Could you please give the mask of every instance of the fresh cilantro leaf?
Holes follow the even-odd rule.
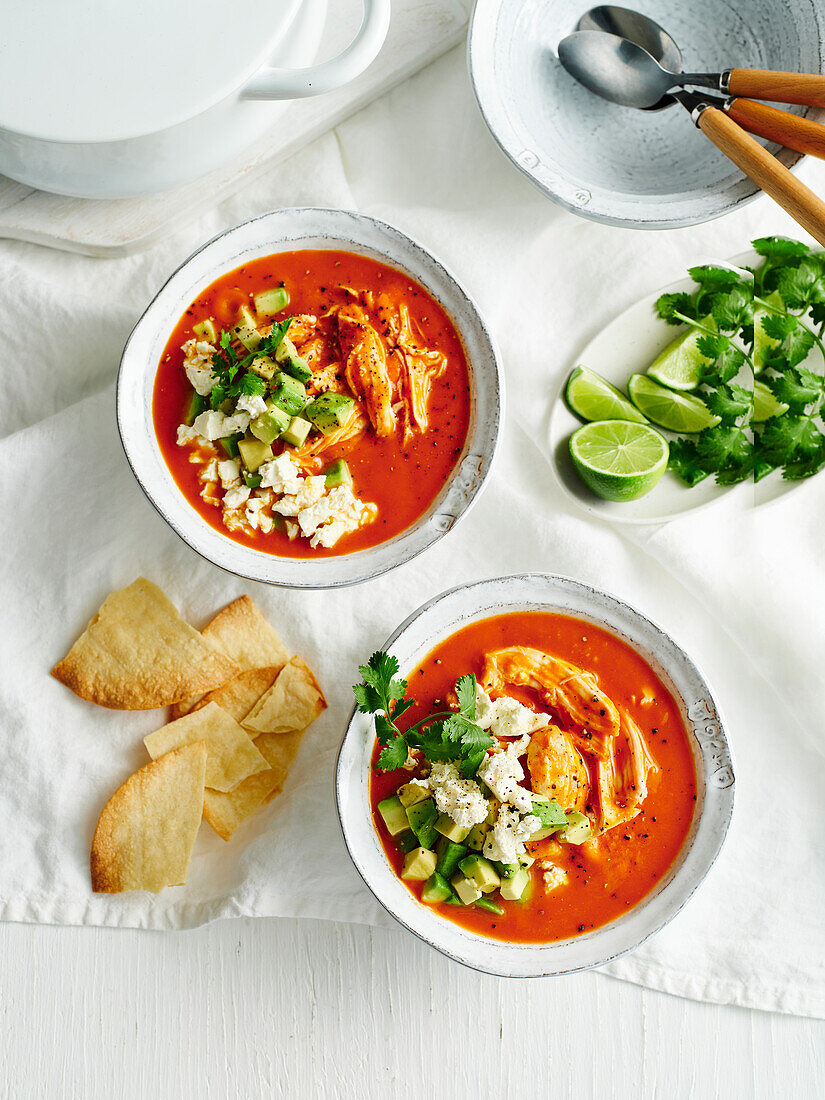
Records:
[[[462,676],[456,683],[456,693],[458,700],[460,713],[464,716],[470,719],[475,719],[476,695],[476,678],[474,674]]]
[[[385,712],[380,712],[376,714],[374,722],[376,734],[380,744],[385,745],[390,743],[399,736],[399,732],[397,728]]]
[[[762,326],[767,335],[781,342],[769,351],[765,358],[765,365],[777,370],[784,370],[797,365],[807,358],[815,343],[814,334],[792,314],[771,314],[763,319]]]
[[[249,396],[256,395],[261,397],[265,395],[267,388],[266,383],[263,378],[252,372],[248,372],[240,379],[240,393]]]
[[[689,268],[688,273],[693,280],[703,286],[712,286],[718,288],[731,287],[739,283],[742,277],[740,272],[718,265],[708,264]]]
[[[770,388],[779,401],[787,404],[793,412],[801,412],[805,406],[821,397],[823,392],[823,377],[808,369],[801,367],[795,367],[770,380],[769,384]]]
[[[813,303],[825,303],[825,270],[818,259],[812,255],[802,260],[797,267],[786,267],[782,269],[778,282],[778,287],[781,297],[788,308],[795,310],[805,309]]]
[[[379,768],[384,771],[391,771],[401,767],[406,763],[408,756],[408,750],[406,742],[403,737],[399,736],[385,745],[379,755],[377,763]]]
[[[737,466],[743,462],[752,460],[753,444],[751,438],[743,428],[723,423],[700,432],[696,440],[696,450],[700,461],[710,467],[711,472],[721,470],[727,465]]]
[[[723,348],[711,363],[700,367],[700,381],[709,386],[718,386],[729,382],[736,377],[746,360],[743,350],[726,337],[719,337],[725,342]]]
[[[710,360],[715,361],[718,357],[722,355],[730,343],[727,337],[720,335],[712,335],[704,333],[697,339],[696,346],[701,355]]]
[[[684,323],[681,317],[675,315],[679,314],[695,319],[698,317],[691,295],[684,293],[665,293],[658,298],[655,305],[659,317],[673,325],[680,325]]]
[[[785,464],[782,475],[785,480],[800,480],[812,476],[820,471],[825,465],[825,437],[823,437],[822,444],[817,451],[807,457]]]
[[[753,392],[735,383],[721,385],[717,388],[702,394],[704,402],[712,413],[722,418],[723,422],[732,423],[752,410],[753,404]]]
[[[722,486],[732,485],[745,481],[751,476],[754,466],[754,456],[752,451],[749,456],[741,460],[728,464],[716,474],[716,483]]]
[[[383,651],[377,651],[370,658],[367,665],[359,666],[359,672],[365,682],[376,688],[379,692],[383,692],[392,682],[399,670],[399,664],[397,658]]]
[[[273,322],[269,333],[262,338],[261,342],[256,350],[256,355],[274,356],[277,350],[287,333],[293,317],[289,317],[281,321]]]
[[[783,341],[798,325],[798,321],[795,315],[777,312],[768,314],[761,319],[761,327],[766,334],[773,339]]]
[[[720,330],[728,332],[735,332],[743,326],[752,323],[754,309],[752,284],[744,285],[740,283],[732,287],[729,292],[715,296],[711,311],[713,318]]]
[[[809,247],[803,243],[783,236],[770,236],[757,239],[751,242],[752,246],[759,255],[772,258],[802,257],[810,252]]]
[[[770,461],[775,466],[784,466],[794,461],[814,458],[822,447],[823,437],[816,425],[812,416],[790,413],[769,419],[763,427],[759,442],[759,458],[764,461]]]
[[[711,471],[705,468],[701,461],[697,452],[695,441],[681,438],[670,443],[668,468],[692,487],[708,477]]]

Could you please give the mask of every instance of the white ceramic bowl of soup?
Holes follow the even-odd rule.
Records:
[[[478,308],[456,278],[425,247],[391,225],[353,211],[295,208],[271,212],[223,232],[192,255],[166,282],[138,322],[124,347],[117,382],[117,422],[126,457],[140,486],[157,511],[194,551],[225,570],[256,581],[295,588],[332,588],[368,581],[408,561],[441,539],[467,514],[484,486],[494,460],[503,421],[503,384],[496,347]],[[153,392],[158,365],[168,339],[186,309],[199,293],[222,275],[253,259],[303,249],[340,250],[363,254],[408,274],[425,288],[446,312],[461,340],[468,365],[470,389],[469,429],[460,455],[436,498],[413,524],[393,538],[363,550],[326,557],[284,557],[245,545],[208,523],[184,497],[161,453],[153,420]]]
[[[358,872],[377,900],[402,925],[443,954],[473,969],[507,977],[533,977],[558,975],[599,966],[639,946],[671,920],[689,900],[713,865],[724,841],[733,811],[735,781],[731,754],[718,701],[696,664],[667,633],[633,608],[609,594],[568,578],[546,574],[521,574],[455,587],[419,607],[381,647],[398,658],[402,676],[414,670],[434,647],[470,623],[510,612],[549,611],[580,618],[611,632],[640,653],[666,687],[677,704],[691,744],[696,774],[696,803],[692,822],[678,857],[656,887],[619,919],[572,938],[544,944],[510,943],[475,933],[439,915],[437,908],[419,902],[389,864],[373,820],[370,795],[370,777],[375,735],[371,716],[353,711],[340,749],[336,773],[337,807],[346,845]]]

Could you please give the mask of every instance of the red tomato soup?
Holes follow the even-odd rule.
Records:
[[[448,315],[425,289],[406,274],[367,257],[346,252],[306,250],[273,255],[251,261],[214,281],[188,308],[170,336],[157,371],[153,397],[154,426],[162,454],[181,492],[205,521],[240,543],[277,556],[304,557],[340,555],[375,546],[403,532],[425,513],[449,479],[466,442],[471,412],[469,368],[461,340]],[[280,290],[288,304],[272,313],[277,297],[259,309],[262,293]],[[269,464],[286,452],[288,476]],[[274,342],[288,317],[287,342]]]
[[[569,938],[609,924],[638,904],[662,880],[676,860],[690,830],[696,805],[696,773],[690,739],[675,701],[643,657],[617,636],[588,622],[555,613],[531,612],[501,615],[470,624],[437,646],[408,677],[409,693],[417,705],[398,721],[402,728],[446,707],[457,679],[472,672],[493,701],[505,694],[540,715],[550,715],[550,746],[563,743],[580,772],[581,786],[565,788],[566,763],[540,752],[548,733],[537,729],[521,761],[524,785],[535,794],[549,766],[553,783],[541,795],[553,795],[563,811],[577,804],[594,832],[584,843],[561,843],[559,833],[523,846],[529,883],[521,900],[505,900],[498,891],[481,895],[495,902],[501,915],[472,904],[433,902],[439,915],[484,936],[510,942],[543,943]],[[427,777],[429,766],[419,758],[416,769],[384,773],[377,768],[379,745],[375,747],[371,780],[371,799],[374,821],[390,864],[400,877],[405,859],[404,833],[393,839],[377,806],[414,777]],[[618,714],[621,732],[611,750],[617,770],[631,785],[622,792],[620,783],[606,788],[595,751],[612,742],[597,727]],[[632,761],[625,752],[629,744],[642,760],[641,771],[632,776]],[[427,883],[414,880],[405,883],[419,901]],[[583,711],[570,693],[571,683],[582,684]],[[504,668],[506,673],[496,686],[492,670]],[[612,827],[604,827],[617,816],[626,818]],[[523,671],[532,662],[531,680]],[[559,679],[550,684],[550,668]],[[500,740],[496,752],[509,742]]]

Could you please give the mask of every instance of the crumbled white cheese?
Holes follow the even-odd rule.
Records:
[[[272,529],[273,525],[273,521],[272,517],[263,513],[262,510],[268,503],[266,499],[259,496],[255,496],[247,501],[246,510],[246,517],[249,524],[252,528],[260,530],[264,533],[269,533]]]
[[[254,395],[243,394],[237,399],[236,412],[244,412],[249,414],[252,419],[254,419],[266,412],[266,403],[263,397],[256,394]]]
[[[434,762],[429,777],[429,785],[433,793],[435,802],[439,812],[447,814],[458,826],[468,828],[485,820],[488,813],[488,804],[477,783],[472,780],[462,778],[454,763]]]
[[[310,533],[315,528],[301,520],[301,515],[321,500],[326,490],[326,481],[324,475],[318,475],[300,479],[297,491],[283,497],[274,507],[282,516],[298,517],[298,522],[305,534]],[[307,526],[311,526],[311,530],[307,531]]]
[[[299,528],[297,524],[288,520],[287,520],[285,524],[287,536],[291,542],[299,535]]]
[[[251,419],[247,413],[237,413],[232,416],[227,416],[219,410],[209,410],[196,417],[194,424],[195,431],[209,441],[227,437],[240,432],[245,432],[249,425]]]
[[[545,886],[545,891],[549,893],[568,882],[568,876],[566,871],[551,861],[543,860],[539,864],[542,869]]]
[[[182,347],[184,355],[184,369],[190,383],[198,394],[202,396],[208,395],[218,380],[211,369],[213,356],[217,350],[209,343],[205,341],[198,341],[194,338],[187,341]]]
[[[251,492],[250,488],[244,485],[240,485],[231,489],[225,493],[223,500],[224,509],[230,511],[241,507],[248,499]]]
[[[501,803],[508,803],[523,813],[530,813],[532,809],[532,798],[529,791],[519,785],[525,774],[516,754],[509,751],[500,751],[486,757],[479,768],[478,775],[486,784]]]
[[[503,804],[499,809],[497,819],[486,835],[484,844],[483,853],[489,859],[509,864],[516,863],[526,850],[524,844],[540,826],[540,820],[536,815],[530,814],[522,817],[517,810]]]
[[[182,446],[197,442],[201,438],[196,430],[194,426],[180,424],[177,430],[177,445]]]
[[[223,488],[227,489],[231,488],[240,481],[240,459],[227,459],[217,462],[217,472]]]
[[[272,488],[276,493],[289,494],[295,494],[300,490],[301,482],[300,472],[288,452],[283,452],[279,456],[260,466],[258,472],[262,477],[261,486],[267,488]]]
[[[477,683],[476,688],[476,724],[483,729],[489,729],[496,737],[520,737],[548,725],[550,720],[548,714],[538,713],[507,696],[503,696],[493,701]]]
[[[211,458],[201,469],[198,473],[198,478],[201,483],[216,483],[219,479],[218,462],[216,458]]]

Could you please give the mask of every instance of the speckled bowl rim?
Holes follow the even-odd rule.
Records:
[[[642,215],[640,205],[629,206],[618,194],[609,207],[601,205],[585,184],[568,178],[556,160],[558,179],[552,184],[540,174],[540,165],[519,158],[524,155],[523,141],[512,124],[500,97],[494,74],[495,70],[491,54],[495,39],[493,27],[498,9],[509,0],[475,0],[468,30],[466,53],[468,73],[476,103],[491,136],[507,158],[538,190],[571,213],[602,224],[641,230],[660,230],[682,228],[711,221],[753,201],[763,194],[760,188],[743,174],[732,186],[739,188],[741,193],[731,197],[728,187],[718,192],[718,202],[697,213],[675,213],[671,216]],[[811,1],[811,15],[818,29],[818,48],[821,71],[825,63],[825,19]],[[791,171],[795,171],[804,159],[804,154],[781,147],[776,157]],[[804,114],[816,121],[823,121],[823,112],[808,108]],[[652,198],[646,203],[646,209],[667,209]],[[625,207],[629,210],[628,217],[615,212]],[[488,41],[482,42],[482,35],[487,35]]]
[[[353,708],[338,755],[335,779],[336,807],[346,847],[361,878],[383,908],[406,929],[449,958],[475,970],[503,977],[545,977],[562,975],[603,965],[640,946],[676,916],[704,880],[722,848],[733,812],[735,776],[722,713],[707,680],[690,657],[661,627],[615,596],[565,576],[527,572],[452,587],[423,604],[398,627],[381,647],[398,657],[403,673],[412,669],[437,644],[471,622],[498,614],[527,610],[556,611],[584,618],[615,633],[643,655],[674,696],[691,736],[697,773],[697,803],[690,832],[677,860],[659,886],[630,911],[606,926],[573,938],[548,944],[509,944],[473,933],[447,920],[416,899],[390,867],[373,824],[369,798],[369,766],[375,736],[370,718]]]
[[[423,245],[394,226],[359,212],[333,208],[297,207],[271,211],[222,231],[191,254],[168,278],[133,328],[121,356],[116,388],[117,422],[122,447],[136,480],[153,507],[188,546],[210,562],[238,576],[276,586],[310,589],[337,588],[366,582],[404,564],[440,540],[467,514],[485,485],[499,445],[504,415],[504,386],[498,350],[478,307],[454,274]],[[320,558],[291,558],[268,554],[238,543],[206,522],[181,493],[159,450],[152,419],[152,392],[160,355],[178,319],[197,293],[222,274],[255,257],[301,248],[338,248],[364,254],[404,272],[422,284],[444,308],[461,337],[469,367],[472,406],[471,421],[461,458],[429,510],[407,529],[377,546],[344,555]]]

